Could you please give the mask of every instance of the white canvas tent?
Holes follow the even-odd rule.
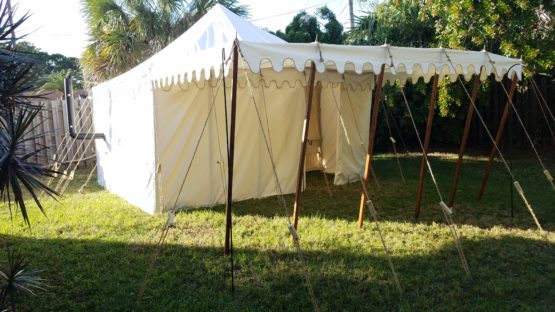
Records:
[[[402,48],[386,46],[341,46],[316,43],[304,44],[289,44],[241,19],[221,5],[216,5],[203,18],[166,48],[128,72],[93,88],[95,128],[106,135],[106,141],[97,140],[98,182],[108,189],[149,213],[180,207],[211,206],[225,201],[227,157],[224,93],[222,74],[222,49],[226,57],[225,71],[227,100],[229,104],[231,82],[229,58],[235,41],[240,52],[237,100],[237,120],[233,200],[267,197],[278,193],[268,149],[273,156],[278,179],[284,193],[295,193],[301,140],[308,89],[308,71],[312,61],[317,70],[312,112],[312,121],[308,134],[309,146],[306,159],[306,170],[322,170],[335,175],[334,183],[341,184],[357,179],[362,174],[368,141],[371,95],[375,78],[384,66],[384,78],[389,81],[423,78],[427,81],[436,74],[454,81],[461,74],[468,80],[477,73],[483,80],[492,73],[499,81],[504,75],[521,74],[520,61],[488,53],[439,49]],[[339,114],[343,116],[348,138],[341,129]],[[354,154],[347,151],[347,139],[356,147]]]

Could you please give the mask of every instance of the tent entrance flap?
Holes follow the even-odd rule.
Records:
[[[323,165],[322,156],[322,138],[321,131],[322,133],[321,114],[321,108],[320,103],[322,86],[319,81],[314,87],[311,111],[311,123],[309,124],[308,135],[308,141],[305,160],[305,172],[314,171],[320,171],[325,169]],[[308,85],[305,89],[305,95],[308,99]]]

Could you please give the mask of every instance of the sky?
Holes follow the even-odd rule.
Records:
[[[12,0],[12,5],[16,6],[16,17],[28,12],[31,16],[22,26],[18,35],[27,34],[25,40],[31,42],[42,50],[51,54],[58,53],[68,56],[79,57],[87,44],[88,36],[85,21],[81,13],[81,0]],[[336,14],[338,19],[347,30],[349,23],[349,17],[348,0],[243,0],[239,0],[241,4],[247,4],[250,8],[250,20],[257,26],[275,31],[279,29],[284,30],[285,26],[290,23],[295,14],[304,9],[311,14],[319,7],[326,5]],[[355,3],[355,13],[360,12],[359,7]]]

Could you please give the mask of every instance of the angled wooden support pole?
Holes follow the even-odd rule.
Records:
[[[232,201],[233,179],[234,150],[235,140],[236,115],[237,93],[238,60],[238,48],[236,43],[233,48],[233,57],[232,80],[231,114],[230,119],[229,141],[228,160],[228,182],[227,191],[228,189],[225,213],[226,217],[225,232],[224,254],[229,254],[231,250],[232,213]]]
[[[516,89],[518,79],[515,73],[512,79],[512,83],[509,92],[507,100],[496,135],[495,142],[493,146],[484,172],[483,179],[478,195],[477,200],[481,200],[485,191],[485,188],[487,184],[492,166],[497,153],[497,148],[500,143],[503,133],[509,114],[513,96]]]
[[[424,176],[426,171],[427,157],[428,149],[430,140],[431,132],[437,97],[437,93],[439,78],[437,74],[434,77],[428,115],[427,119],[427,123],[425,136],[425,140],[423,144],[423,153],[420,166],[418,186],[416,199],[415,216],[418,218],[420,214],[421,202],[422,202],[423,188]]]
[[[480,79],[479,75],[476,75],[473,90],[467,112],[465,125],[462,138],[457,161],[455,171],[452,182],[449,198],[449,202],[448,206],[453,208],[455,200],[457,188],[461,170],[463,158],[465,151],[469,132],[473,115],[476,100],[480,83]]]
[[[376,82],[374,90],[374,95],[372,103],[372,108],[369,132],[369,140],[367,153],[365,165],[365,169],[363,179],[364,184],[367,185],[370,175],[371,177],[372,164],[372,160],[373,150],[375,139],[375,134],[377,125],[379,110],[379,104],[381,97],[385,68],[385,64],[382,64],[380,73]],[[357,223],[359,228],[363,226],[364,212],[366,205],[366,195],[363,189],[361,195],[361,199],[359,209],[359,214]]]
[[[296,230],[297,228],[301,201],[303,180],[304,176],[305,160],[308,138],[308,134],[310,123],[312,104],[315,82],[315,77],[316,67],[314,62],[312,60],[311,65],[309,80],[309,89],[304,121],[303,125],[301,143],[301,149],[298,170],[297,184],[295,198],[293,214],[293,225]]]

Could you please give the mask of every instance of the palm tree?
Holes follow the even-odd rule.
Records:
[[[87,20],[90,38],[90,42],[82,56],[81,63],[85,77],[88,81],[100,81],[108,79],[124,72],[138,64],[164,47],[184,32],[207,12],[216,3],[222,4],[240,16],[248,16],[248,7],[239,4],[237,0],[194,0],[190,1],[182,0],[82,0],[84,14]]]

